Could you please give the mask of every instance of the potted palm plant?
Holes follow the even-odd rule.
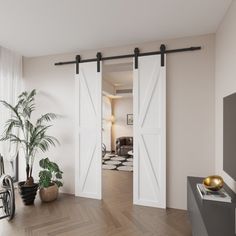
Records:
[[[39,189],[40,187],[39,193],[40,197],[43,202],[50,202],[56,200],[58,196],[58,188],[64,185],[63,184],[61,180],[62,180],[62,176],[63,172],[59,169],[59,167],[56,163],[51,161],[47,158],[40,160],[39,164],[42,169],[39,173]]]
[[[59,143],[55,137],[47,135],[47,130],[51,127],[48,123],[57,117],[55,113],[47,113],[43,115],[34,122],[33,122],[32,118],[32,114],[35,109],[35,100],[36,90],[32,90],[31,92],[24,92],[20,95],[19,95],[17,104],[14,106],[10,104],[5,101],[0,101],[6,108],[10,110],[11,114],[11,118],[6,121],[5,130],[0,140],[4,141],[8,140],[13,143],[17,143],[19,148],[23,149],[25,159],[26,167],[26,180],[18,183],[19,192],[25,205],[29,205],[33,204],[38,188],[38,184],[34,182],[32,174],[34,164],[35,156],[38,151],[46,152],[51,146],[55,146],[58,142]]]

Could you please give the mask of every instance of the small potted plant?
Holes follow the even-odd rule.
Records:
[[[56,163],[52,162],[47,158],[40,160],[39,164],[42,169],[44,169],[39,172],[39,185],[40,189],[39,191],[40,197],[43,202],[48,202],[56,200],[58,196],[58,191],[59,187],[63,186],[63,184],[61,181],[63,172],[61,171]]]
[[[48,123],[57,117],[54,113],[47,113],[35,120],[32,119],[32,114],[35,109],[35,100],[36,90],[32,90],[31,92],[24,92],[18,97],[18,101],[16,105],[12,105],[4,101],[0,101],[11,113],[11,117],[6,121],[5,130],[1,137],[0,141],[7,141],[18,144],[18,148],[22,148],[24,154],[26,166],[26,180],[18,183],[19,192],[25,205],[29,205],[33,204],[38,188],[38,184],[34,182],[34,179],[32,175],[33,167],[36,154],[40,151],[45,152],[51,147],[49,146],[54,146],[58,143],[57,139],[47,134],[48,129],[52,126]]]

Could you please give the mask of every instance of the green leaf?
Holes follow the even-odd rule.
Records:
[[[0,103],[1,103],[14,114],[15,114],[21,125],[23,124],[22,120],[19,113],[18,113],[17,109],[16,109],[11,105],[5,101],[1,100],[0,99]]]
[[[39,178],[39,183],[40,187],[49,187],[51,183],[52,175],[53,174],[49,171],[45,170],[39,172],[39,176],[40,180]]]
[[[55,180],[54,182],[57,184],[58,188],[63,186],[63,183],[61,181]]]
[[[56,114],[52,113],[47,113],[43,115],[37,120],[36,124],[42,124],[44,121],[49,122],[57,118],[58,116]]]
[[[39,162],[40,167],[44,169],[46,169],[49,162],[50,162],[48,158],[44,158],[46,159],[41,159]]]
[[[28,97],[29,98],[31,98],[35,96],[36,94],[36,89],[33,89],[30,93]]]
[[[59,171],[57,174],[56,172],[56,178],[61,179],[62,179],[62,175]]]
[[[23,100],[25,99],[21,99],[27,97],[28,94],[27,91],[25,91],[21,93],[18,97],[18,99]]]

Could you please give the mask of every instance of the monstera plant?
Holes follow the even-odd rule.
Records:
[[[40,197],[43,202],[49,202],[57,199],[58,195],[58,188],[62,186],[63,186],[62,180],[62,176],[63,172],[61,171],[59,167],[56,163],[51,161],[47,158],[40,160],[39,164],[42,169],[39,173],[39,185],[40,189],[39,191]]]
[[[57,115],[53,113],[47,113],[41,116],[33,121],[32,114],[35,110],[35,102],[36,90],[33,90],[29,92],[26,91],[19,95],[17,105],[12,105],[5,101],[0,101],[11,113],[11,118],[6,121],[5,130],[0,140],[3,141],[7,140],[14,143],[17,143],[19,148],[21,147],[23,151],[25,159],[26,167],[26,180],[22,182],[19,182],[19,191],[25,204],[28,205],[33,204],[38,187],[38,183],[34,183],[34,180],[32,174],[36,153],[40,151],[45,152],[49,150],[50,146],[54,146],[59,142],[55,137],[48,135],[48,131],[51,126],[49,123],[57,117]]]

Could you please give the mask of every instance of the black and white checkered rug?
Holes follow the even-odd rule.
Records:
[[[120,156],[113,154],[107,154],[103,157],[102,162],[102,168],[108,170],[126,171],[133,171],[133,160],[132,156]]]

